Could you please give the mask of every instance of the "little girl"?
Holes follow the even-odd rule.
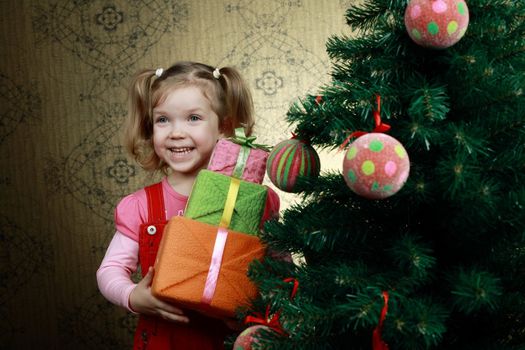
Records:
[[[199,171],[206,167],[218,138],[233,136],[235,128],[243,126],[247,135],[251,133],[254,124],[252,99],[248,88],[236,69],[228,67],[217,69],[204,64],[192,62],[180,62],[167,69],[143,70],[134,77],[130,90],[130,110],[125,127],[125,146],[139,164],[147,171],[161,171],[166,175],[160,183],[149,186],[123,198],[115,210],[116,231],[97,273],[98,286],[102,294],[110,301],[140,315],[134,339],[134,349],[222,349],[224,339],[229,330],[225,323],[169,304],[153,296],[150,287],[154,273],[153,266],[162,234],[162,227],[172,216],[182,215],[194,181]],[[279,210],[279,200],[275,192],[269,190],[263,221],[274,217]],[[137,270],[139,262],[143,278],[137,285],[131,279],[131,274]]]

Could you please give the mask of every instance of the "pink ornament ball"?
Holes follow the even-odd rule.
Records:
[[[262,329],[270,329],[269,327],[261,325],[256,325],[248,328],[243,331],[237,338],[233,346],[233,350],[251,350],[253,344],[257,344],[258,340],[254,336]]]
[[[274,147],[269,156],[267,162],[267,174],[273,184],[280,189],[286,192],[298,192],[296,185],[297,178],[300,176],[307,177],[318,177],[320,170],[320,160],[318,155],[314,148],[303,141],[296,139],[289,139],[279,143]]]
[[[409,158],[405,149],[399,141],[388,135],[381,133],[371,133],[360,137],[350,144],[343,161],[343,173],[345,181],[352,191],[359,195],[369,199],[381,199],[389,197],[396,193],[402,188],[408,177],[410,166]]]
[[[404,18],[406,29],[409,35],[414,42],[424,47],[438,49],[448,48],[458,42],[464,35],[467,29],[469,21],[469,13],[467,5],[464,0],[411,0],[406,9]]]

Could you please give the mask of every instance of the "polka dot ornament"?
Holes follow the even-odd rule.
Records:
[[[270,329],[269,327],[261,325],[256,325],[248,328],[243,331],[237,338],[233,346],[233,350],[251,350],[253,345],[258,343],[257,339],[253,336],[257,333],[262,329]]]
[[[458,42],[464,35],[467,29],[469,21],[469,13],[467,5],[464,0],[411,0],[406,8],[404,20],[407,31],[412,40],[423,47],[438,49],[448,48]]]
[[[344,178],[347,184],[353,192],[366,198],[373,199],[382,199],[391,196],[399,191],[403,186],[409,174],[410,164],[406,150],[399,141],[388,135],[381,133],[370,133],[356,139],[350,146],[346,153],[343,163],[343,172]]]
[[[276,145],[271,152],[267,160],[267,174],[273,184],[280,189],[286,192],[298,192],[296,185],[297,178],[301,176],[314,178],[318,176],[320,171],[320,160],[318,155],[313,147],[298,139],[290,139],[281,142]]]

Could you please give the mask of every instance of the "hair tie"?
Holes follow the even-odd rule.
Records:
[[[213,74],[214,78],[218,79],[222,76],[221,75],[219,68],[215,68],[215,71],[214,69]]]
[[[161,77],[162,74],[164,70],[163,68],[158,68],[157,70],[156,68],[155,74],[157,77]]]

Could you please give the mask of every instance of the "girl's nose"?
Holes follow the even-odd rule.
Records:
[[[170,137],[173,138],[184,138],[186,135],[186,130],[183,124],[184,123],[176,122],[174,123],[173,124],[170,133]]]

